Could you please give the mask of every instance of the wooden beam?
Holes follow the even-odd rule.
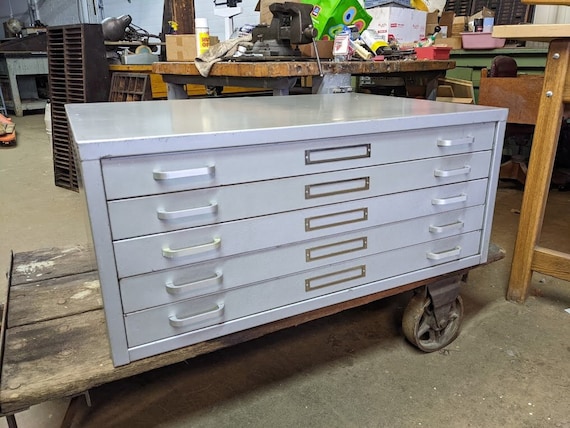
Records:
[[[492,37],[496,38],[517,39],[521,39],[530,41],[549,42],[555,39],[570,37],[570,24],[534,24],[530,25],[497,25],[493,27]]]
[[[543,5],[563,5],[570,6],[570,0],[522,0],[522,3],[526,4]]]
[[[180,34],[193,34],[195,28],[194,24],[195,14],[194,0],[165,0],[164,4],[163,19],[163,33],[168,34],[170,27],[167,21],[174,21],[178,24],[178,28],[177,32]]]
[[[536,263],[534,259],[543,221],[545,208],[551,180],[554,160],[556,154],[560,130],[564,109],[564,91],[570,66],[570,38],[555,40],[550,43],[544,78],[544,88],[541,95],[537,121],[533,138],[528,170],[512,264],[507,295],[508,299],[523,303],[527,297],[533,270]],[[552,261],[546,256],[540,263],[541,267],[553,273]],[[561,258],[557,256],[556,263],[561,262]]]
[[[532,263],[532,270],[567,281],[570,281],[570,254],[565,253],[554,250],[541,247],[536,247],[534,251]]]

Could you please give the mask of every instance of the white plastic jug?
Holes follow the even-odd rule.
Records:
[[[48,141],[51,145],[52,141],[52,130],[51,109],[51,104],[49,100],[47,100],[45,108],[44,119],[46,130],[48,137]]]

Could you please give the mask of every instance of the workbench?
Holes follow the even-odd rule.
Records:
[[[78,404],[81,394],[100,385],[186,360],[216,350],[254,339],[273,332],[333,314],[458,275],[465,276],[471,268],[464,269],[442,276],[412,283],[292,317],[134,362],[120,367],[113,367],[108,340],[94,255],[88,247],[75,246],[63,248],[51,248],[19,253],[12,255],[11,271],[7,275],[8,294],[2,320],[2,354],[0,381],[0,414],[8,417],[10,426],[14,428],[16,420],[14,414],[36,404],[65,397],[76,397],[71,403],[69,412]],[[487,263],[502,259],[505,251],[491,243]],[[73,419],[68,414],[65,420]]]
[[[414,87],[421,86],[425,88],[425,98],[435,100],[438,78],[444,76],[446,71],[455,67],[455,62],[450,60],[409,60],[387,61],[348,61],[342,62],[322,61],[320,70],[317,60],[306,60],[302,61],[271,61],[249,62],[224,61],[214,64],[207,78],[201,76],[193,62],[157,62],[152,65],[153,73],[160,74],[168,85],[168,99],[180,99],[188,98],[183,85],[196,84],[216,86],[232,86],[266,88],[272,90],[274,95],[288,95],[299,78],[311,78],[312,93],[324,93],[341,92],[351,87],[351,76],[380,76],[403,77],[407,86]]]
[[[115,73],[137,73],[142,75],[147,74],[150,76],[151,91],[153,99],[167,99],[167,86],[160,75],[153,73],[152,68],[152,64],[138,65],[109,64],[109,69],[111,76]],[[186,92],[188,96],[204,96],[208,95],[207,88],[203,85],[192,85],[190,84],[186,86]],[[255,92],[263,91],[263,89],[257,88],[226,87],[224,90],[224,94],[234,93]]]
[[[21,52],[7,51],[5,52],[0,52],[0,79],[4,93],[7,108],[14,111],[15,115],[19,117],[23,115],[23,111],[30,110],[45,109],[46,99],[39,96],[38,93],[37,77],[45,77],[47,89],[48,63],[47,52]],[[5,90],[8,89],[9,93]]]

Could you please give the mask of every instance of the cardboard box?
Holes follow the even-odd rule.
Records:
[[[366,10],[372,16],[372,20],[368,28],[377,32],[387,40],[389,35],[393,35],[399,43],[406,43],[418,41],[425,37],[426,32],[427,12],[406,8],[391,6],[380,6]]]
[[[452,37],[453,33],[452,31],[453,21],[455,17],[455,13],[453,12],[442,12],[441,16],[439,19],[439,23],[440,27],[447,27],[447,35]]]
[[[189,61],[194,61],[197,55],[196,36],[195,34],[179,34],[175,35],[165,35],[166,51],[166,61],[176,61],[180,62]],[[210,36],[210,47],[219,42],[218,36]]]
[[[474,104],[474,90],[472,81],[450,78],[440,78],[438,81],[438,87],[436,100],[439,101],[467,104]]]
[[[260,23],[270,25],[273,18],[273,14],[269,10],[269,5],[276,2],[283,2],[286,0],[264,0],[259,0],[255,8],[255,11],[259,11],[260,15]],[[285,1],[293,3],[303,3],[303,0],[287,0]]]
[[[427,15],[426,20],[426,24],[429,25],[437,25],[439,22],[439,11],[435,11],[433,12],[429,12]]]
[[[453,37],[441,38],[436,38],[434,44],[434,45],[439,46],[448,46],[452,48],[453,49],[462,49],[462,37],[460,36],[451,36]]]
[[[452,25],[451,36],[460,36],[461,33],[466,31],[467,27],[467,17],[465,16],[456,16],[453,21]]]
[[[333,50],[334,40],[317,40],[316,42],[319,55],[319,58],[324,59],[330,59],[334,58],[333,54]],[[298,47],[304,57],[316,58],[316,55],[313,44],[309,42],[309,44],[298,45]]]

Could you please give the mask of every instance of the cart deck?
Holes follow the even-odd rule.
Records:
[[[16,426],[13,414],[39,403],[62,398],[76,396],[103,384],[172,364],[219,349],[257,338],[272,332],[297,325],[386,297],[452,278],[465,276],[471,268],[409,284],[250,329],[137,361],[115,368],[111,359],[96,267],[92,253],[89,249],[78,246],[69,248],[52,248],[14,254],[11,261],[11,269],[7,276],[8,284],[2,321],[1,342],[0,413],[9,416],[9,426]],[[502,259],[505,251],[491,243],[487,264]]]

